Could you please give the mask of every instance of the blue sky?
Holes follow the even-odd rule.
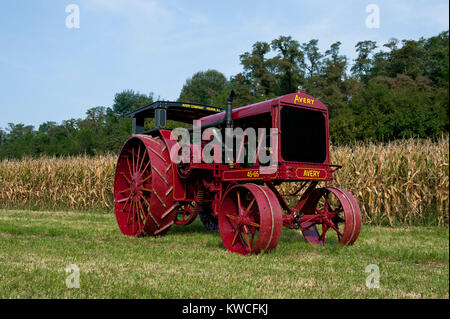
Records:
[[[217,69],[228,77],[242,71],[238,55],[250,50],[255,41],[270,41],[281,35],[290,35],[301,43],[317,38],[322,51],[335,41],[342,41],[341,52],[351,59],[355,58],[354,45],[360,40],[376,40],[380,46],[393,37],[400,39],[416,39],[433,36],[449,28],[448,1],[441,0],[357,1],[316,0],[258,1],[194,1],[110,0],[15,0],[0,2],[0,128],[5,128],[9,122],[38,126],[42,122],[84,117],[86,109],[96,106],[111,106],[115,93],[125,89],[132,89],[145,93],[153,92],[165,100],[176,99],[186,79],[199,70]],[[68,14],[65,10],[68,4],[77,4],[80,9],[80,29],[67,29],[65,23]],[[365,7],[374,3],[380,7],[380,27],[370,29],[364,24],[368,14]]]

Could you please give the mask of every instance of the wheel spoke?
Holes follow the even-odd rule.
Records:
[[[119,200],[116,201],[116,203],[122,203],[127,201],[132,197],[126,197],[126,198]]]
[[[135,165],[134,158],[135,160],[134,146],[132,149],[132,167],[133,175],[136,171],[135,169]]]
[[[148,179],[152,177],[152,174],[150,174],[150,175],[146,177],[146,178],[142,180],[142,184],[144,184]]]
[[[121,193],[122,193],[122,194],[128,191],[131,191],[131,188],[128,188],[126,189],[118,192]]]
[[[259,224],[252,222],[248,222],[247,225],[257,228],[261,227],[260,226]]]
[[[132,217],[133,223],[132,221],[133,227],[133,232],[134,232],[136,228],[136,224],[137,220],[136,217],[136,213],[135,209],[136,209],[135,203],[133,200],[132,207]]]
[[[146,158],[148,157],[148,155],[144,149],[144,155],[143,153],[141,164],[139,166],[139,171],[141,174],[142,176],[144,172],[142,171],[142,167]]]
[[[139,209],[138,202],[135,202],[136,210],[136,217],[138,224],[138,230],[141,229],[141,222],[140,213]]]
[[[238,227],[238,226],[233,224],[232,219],[228,218],[225,219],[228,221],[228,222],[230,226],[231,226],[234,231],[237,231]],[[228,215],[234,217],[236,216],[230,215]],[[228,217],[227,215],[226,217]]]
[[[122,210],[125,209],[126,206],[129,205],[129,201],[131,197],[128,197],[128,198],[125,203],[123,207],[122,206]]]
[[[145,221],[145,214],[142,210],[142,206],[140,200],[138,200],[137,203],[138,209],[139,207],[138,214],[139,212],[139,217],[141,224],[141,228],[143,228]]]
[[[328,229],[328,225],[327,227],[326,223],[322,223],[322,233],[320,237],[321,237],[322,245],[325,245],[326,244],[325,235]]]
[[[342,237],[342,234],[336,226],[332,224],[328,225],[334,230],[335,230],[338,235],[338,237]]]
[[[250,244],[250,241],[247,234],[244,232],[245,241],[246,241],[249,252],[250,253],[252,252],[252,248]]]
[[[142,176],[143,176],[145,171],[142,170],[142,166],[144,163],[145,159],[148,155],[144,149],[144,152],[142,156],[142,160],[139,166],[138,171],[141,175]],[[150,160],[149,161],[150,163]]]
[[[232,242],[232,244],[230,245],[234,246],[236,240],[239,234],[240,233],[238,229],[236,229],[234,235]]]
[[[142,220],[141,216],[141,212],[139,208],[139,201],[136,201],[137,217],[138,221],[139,229],[141,228],[141,224]]]
[[[131,215],[132,217],[133,215],[133,224],[134,222],[134,204],[133,202],[130,206],[131,211],[128,215],[127,221],[127,225],[130,225],[129,220]]]
[[[129,162],[129,158],[127,155],[126,160],[129,172],[129,175],[131,179],[132,173],[131,167]],[[131,184],[131,182],[128,183]]]
[[[136,222],[133,214],[131,213],[129,213],[127,219],[127,221],[126,225],[129,226],[135,223]],[[131,222],[130,223],[130,219],[131,215],[133,217]]]
[[[147,216],[146,217],[145,212],[142,205],[141,201],[138,201],[140,207],[142,212],[143,222],[146,222]]]
[[[256,200],[254,197],[251,202],[247,208],[245,212],[244,216],[248,216],[251,209],[253,205]]]
[[[242,208],[240,196],[240,194],[237,190],[236,194],[237,192],[237,196],[238,210],[238,215],[242,215]]]
[[[139,165],[140,157],[140,149],[141,145],[139,143],[138,150],[136,164],[136,170],[138,173],[139,169],[140,163]]]
[[[229,223],[235,231],[238,229],[238,225],[236,225],[235,219],[236,221],[236,216],[229,214],[224,215],[226,216]]]
[[[126,180],[129,185],[131,185],[131,180],[129,180],[125,174],[121,172],[121,174],[120,172],[121,176],[123,176],[125,180]]]
[[[337,215],[341,212],[343,212],[343,209],[341,204],[340,207],[335,210],[332,210],[330,209],[331,212],[329,213],[330,217],[331,218],[335,217]]]
[[[151,162],[150,160],[149,160],[143,170],[142,169],[141,175],[143,175],[147,169]]]
[[[251,232],[252,235],[250,243],[251,247],[253,247],[253,244],[256,232],[256,228],[253,228]]]

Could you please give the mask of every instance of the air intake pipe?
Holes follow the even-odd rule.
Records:
[[[224,119],[225,129],[225,141],[233,141],[233,135],[232,131],[233,127],[232,112],[232,104],[234,97],[235,93],[233,89],[226,101],[226,111]],[[229,168],[233,168],[235,167],[232,150],[231,151],[226,149],[226,144],[225,146],[226,151],[225,154],[225,159],[228,164]]]
[[[228,128],[233,128],[232,111],[232,104],[235,94],[234,90],[232,90],[229,95],[226,102],[225,124],[225,127]]]

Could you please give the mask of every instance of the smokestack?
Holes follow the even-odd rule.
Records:
[[[233,89],[226,101],[226,111],[224,121],[225,119],[225,149],[226,147],[227,141],[231,141],[232,145],[234,144],[232,131],[233,127],[232,112],[232,104],[235,93]],[[225,153],[225,160],[228,165],[229,168],[233,168],[235,167],[232,150],[230,152],[226,150]]]
[[[225,123],[225,127],[230,128],[234,127],[233,126],[232,115],[232,104],[235,94],[234,90],[233,89],[230,93],[229,97],[227,98],[226,105]]]

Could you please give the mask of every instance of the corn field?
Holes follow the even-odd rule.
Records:
[[[379,224],[384,223],[392,225],[396,223],[420,223],[431,218],[433,224],[444,225],[448,224],[449,212],[449,140],[448,136],[437,141],[412,139],[392,142],[387,144],[358,144],[351,146],[331,147],[331,164],[339,164],[344,166],[334,174],[336,180],[328,184],[349,190],[359,202],[365,223]],[[116,156],[112,155],[94,157],[83,156],[60,158],[44,158],[0,161],[0,207],[5,208],[29,207],[35,209],[103,210],[113,212],[113,184]],[[283,192],[287,192],[296,187],[296,183],[286,183],[278,187]]]
[[[449,214],[449,140],[448,136],[437,141],[412,139],[392,142],[387,144],[378,144],[368,143],[345,147],[330,147],[331,164],[339,164],[344,166],[334,174],[335,180],[327,183],[331,186],[347,189],[357,199],[365,223],[392,225],[397,222],[409,224],[414,223],[421,223],[426,220],[432,218],[434,223],[440,225],[448,224]],[[285,184],[280,187],[280,191],[289,193],[294,184]]]
[[[94,157],[83,156],[59,158],[52,157],[30,158],[19,160],[4,160],[0,162],[0,207],[6,208],[17,207],[25,207],[49,209],[65,209],[82,210],[113,209],[113,185],[116,157],[111,155]]]

